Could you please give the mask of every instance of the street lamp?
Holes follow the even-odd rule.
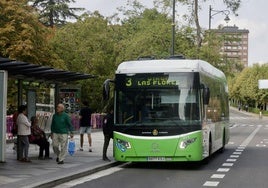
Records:
[[[219,10],[221,11],[212,9],[211,4],[209,7],[209,31],[211,28],[211,20],[213,17],[214,16],[220,13],[224,14],[226,16],[224,20],[227,24],[230,20],[229,16],[227,16],[231,13],[230,12],[229,10]],[[214,14],[211,13],[215,12],[214,13]]]
[[[171,52],[171,56],[174,56],[175,40],[175,0],[173,0],[173,9],[172,24],[172,37]]]

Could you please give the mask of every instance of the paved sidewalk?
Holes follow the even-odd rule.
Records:
[[[43,187],[52,187],[64,182],[68,181],[91,174],[104,169],[117,165],[117,162],[114,161],[112,155],[113,145],[111,139],[107,154],[112,161],[108,162],[102,160],[103,134],[101,130],[94,130],[92,133],[92,148],[93,152],[88,152],[88,142],[87,135],[84,135],[84,151],[78,151],[80,143],[79,134],[75,135],[76,148],[76,152],[72,157],[68,154],[65,160],[63,165],[58,165],[56,162],[56,158],[52,150],[52,146],[50,146],[50,152],[53,159],[49,160],[38,160],[39,146],[30,144],[29,155],[32,162],[30,163],[23,163],[16,160],[17,155],[13,148],[13,143],[6,144],[6,153],[5,162],[0,164],[0,188],[20,188]]]

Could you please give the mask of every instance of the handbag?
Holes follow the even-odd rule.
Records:
[[[72,137],[69,141],[68,146],[68,152],[72,157],[74,155],[75,151],[75,142],[73,138]]]
[[[35,136],[31,134],[31,135],[28,136],[29,142],[32,143],[36,140],[36,137]]]

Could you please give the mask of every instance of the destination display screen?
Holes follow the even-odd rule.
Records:
[[[182,73],[178,74],[179,73],[156,73],[150,74],[146,73],[148,74],[138,74],[130,75],[120,74],[116,75],[116,83],[117,81],[116,87],[123,89],[140,88],[186,88],[193,87],[194,82],[193,81],[193,74],[186,73]]]
[[[178,81],[174,80],[168,80],[170,79],[166,76],[160,76],[158,77],[126,77],[125,86],[128,87],[140,87],[147,86],[145,87],[151,86],[164,87],[169,86],[173,86],[178,85]]]

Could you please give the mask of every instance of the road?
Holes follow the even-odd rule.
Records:
[[[216,153],[211,159],[208,164],[204,165],[186,163],[147,163],[137,164],[127,163],[74,181],[63,184],[57,187],[95,188],[98,187],[106,188],[115,188],[119,187],[130,188],[175,188],[173,187],[186,188],[215,187],[222,188],[268,188],[268,140],[268,118],[259,119],[259,117],[248,114],[232,109],[230,115],[230,120],[232,124],[230,131],[231,135],[231,139],[227,145],[224,153]]]

